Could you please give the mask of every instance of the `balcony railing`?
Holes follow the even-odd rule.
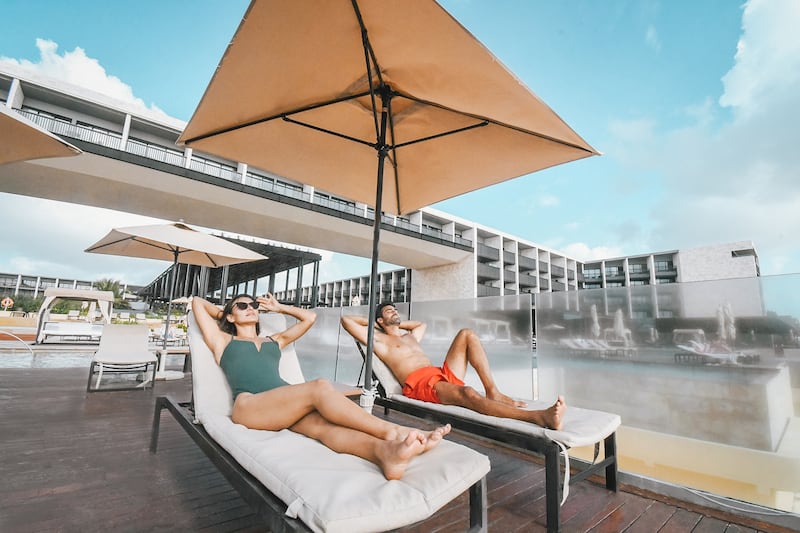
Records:
[[[490,261],[499,261],[499,249],[480,243],[477,243],[477,251],[478,259],[487,259]]]
[[[100,127],[73,123],[65,119],[38,113],[34,111],[17,109],[18,113],[51,132],[61,136],[72,138],[126,152],[181,168],[186,166],[185,155],[172,148],[128,137],[126,145],[122,148],[122,135]],[[368,219],[374,221],[374,210],[368,209],[366,215],[352,202],[323,197],[313,198],[300,187],[288,184],[279,180],[249,172],[245,176],[243,182],[247,185],[306,202],[326,206],[339,211]],[[235,167],[227,165],[193,154],[188,166],[192,170],[230,181],[240,181],[240,176]],[[381,222],[417,233],[434,237],[463,246],[472,246],[473,242],[458,235],[450,235],[432,228],[424,228],[400,218],[395,219],[384,214]]]
[[[487,264],[481,263],[477,263],[477,277],[481,279],[500,280],[500,269]]]

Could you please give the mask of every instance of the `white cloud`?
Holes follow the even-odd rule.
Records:
[[[723,78],[724,92],[717,101],[734,109],[733,118],[727,123],[714,127],[714,108],[706,101],[686,110],[691,124],[663,132],[650,120],[618,121],[609,126],[617,148],[608,152],[643,179],[654,176],[659,180],[660,194],[653,205],[645,250],[662,250],[742,240],[753,240],[761,257],[796,257],[796,237],[800,232],[800,188],[795,184],[800,171],[800,157],[796,148],[797,126],[800,121],[800,41],[796,36],[800,21],[800,3],[793,0],[750,0],[743,9],[743,29],[734,66]],[[762,260],[763,274],[780,273],[772,269],[790,268],[781,260]]]
[[[155,219],[103,209],[0,193],[0,202],[3,206],[5,220],[17,222],[13,224],[14,231],[5,231],[0,252],[0,272],[50,276],[91,281],[104,277],[110,277],[130,284],[139,285],[147,283],[169,266],[165,262],[86,253],[85,249],[98,240],[114,227],[140,225],[162,222]]]
[[[581,261],[588,261],[618,257],[624,255],[621,248],[615,247],[602,246],[593,248],[581,242],[566,245],[559,248],[559,250],[569,257],[573,257]]]
[[[135,96],[131,87],[115,76],[108,73],[97,59],[89,57],[81,47],[59,54],[58,44],[51,40],[37,39],[36,45],[40,53],[39,61],[35,62],[24,59],[19,60],[0,56],[0,68],[6,71],[15,73],[38,80],[41,79],[55,81],[60,84],[67,84],[109,97],[127,106],[133,111],[171,121],[175,120],[154,104],[148,105],[140,98]]]
[[[769,99],[774,93],[796,88],[800,74],[800,41],[797,37],[797,29],[800,22],[800,3],[795,0],[750,0],[745,4],[743,16],[743,33],[737,45],[736,64],[723,78],[725,90],[719,101],[722,106],[731,106],[746,114],[755,113],[769,105]]]
[[[546,194],[542,195],[538,198],[538,204],[543,207],[554,207],[560,205],[560,198],[554,195]]]
[[[656,28],[651,25],[646,29],[645,36],[645,41],[648,46],[657,52],[661,50],[661,45],[659,37]]]

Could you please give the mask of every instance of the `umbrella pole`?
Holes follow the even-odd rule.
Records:
[[[172,300],[175,296],[175,285],[178,280],[178,251],[176,248],[175,253],[175,259],[172,264],[172,282],[169,289],[169,300],[167,304],[167,318],[164,324],[164,342],[162,345],[161,359],[159,372],[162,376],[166,376],[167,356],[167,340],[169,336],[169,319],[172,314]]]
[[[378,163],[376,195],[373,229],[373,241],[371,267],[370,287],[368,299],[368,310],[367,345],[365,363],[364,384],[359,404],[366,410],[371,412],[374,401],[375,392],[372,382],[372,361],[374,341],[374,326],[376,318],[377,295],[380,229],[382,214],[382,196],[385,160],[389,150],[386,144],[386,134],[388,119],[389,96],[382,95],[382,106],[379,139],[376,148],[378,152]]]

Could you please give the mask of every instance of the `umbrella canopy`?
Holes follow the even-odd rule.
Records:
[[[182,223],[128,227],[113,229],[102,239],[85,250],[86,252],[164,260],[173,262],[173,267],[179,263],[215,267],[252,261],[268,259],[267,257],[221,238],[198,231]],[[169,332],[170,317],[177,277],[177,271],[173,268],[165,331]],[[168,335],[165,332],[163,345],[166,349]]]
[[[376,212],[406,213],[445,199],[552,166],[598,154],[434,0],[345,0],[313,1],[253,0],[221,61],[199,105],[178,142],[198,150],[242,162],[374,207]],[[369,321],[374,322],[380,225],[381,216],[374,216]],[[368,329],[367,353],[372,353],[373,329]],[[365,376],[371,376],[371,357],[366,358]]]
[[[598,154],[444,9],[432,1],[342,0],[314,1],[253,0],[194,114],[178,141],[199,150],[239,161],[374,206],[376,171],[376,144],[384,147],[389,159],[381,203],[382,211],[402,214],[457,195],[558,164]],[[380,142],[380,113],[385,104],[388,124],[384,141]]]
[[[63,140],[11,110],[4,105],[0,104],[0,164],[39,158],[72,156],[80,154],[81,150]]]
[[[86,252],[163,260],[178,263],[214,267],[266,259],[267,257],[221,238],[198,231],[182,223],[165,224],[129,227],[113,229],[103,238],[85,250]]]

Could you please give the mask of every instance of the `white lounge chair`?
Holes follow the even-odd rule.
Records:
[[[560,531],[560,507],[568,496],[570,483],[574,483],[596,474],[604,475],[607,489],[617,492],[617,478],[618,468],[615,433],[622,419],[616,414],[570,406],[566,410],[561,431],[549,429],[534,424],[513,419],[484,415],[463,407],[425,402],[405,397],[402,393],[402,387],[388,367],[377,357],[373,357],[373,377],[378,380],[380,396],[375,400],[376,405],[383,406],[387,412],[391,409],[418,417],[451,424],[454,428],[468,432],[543,456],[545,460],[545,490],[547,531]],[[592,464],[578,468],[579,472],[571,477],[568,450],[572,447],[593,446],[595,458]],[[552,402],[529,401],[526,409],[547,409]],[[361,355],[365,358],[365,347],[354,339]],[[564,457],[564,478],[562,487],[560,457]],[[604,446],[604,458],[597,461],[601,442]]]
[[[152,387],[155,382],[155,375],[158,359],[148,348],[149,328],[143,325],[108,324],[104,326],[99,347],[91,362],[87,387],[88,392],[123,390]],[[122,385],[116,384],[109,387],[101,388],[102,379],[109,374],[118,375],[132,375],[133,379],[126,380]],[[93,388],[92,381],[96,373],[96,380]]]
[[[336,453],[317,441],[287,430],[275,432],[249,429],[231,421],[232,396],[226,378],[202,339],[191,314],[188,333],[192,360],[193,404],[182,404],[169,397],[157,397],[150,451],[156,452],[161,410],[166,408],[255,510],[265,519],[265,524],[273,531],[359,532],[392,530],[426,519],[453,499],[470,490],[470,531],[486,531],[487,517],[485,476],[490,468],[488,457],[446,439],[433,449],[413,459],[401,480],[387,481],[378,466],[354,456]],[[294,349],[291,345],[283,349],[280,364],[280,375],[291,384],[305,381]],[[286,329],[284,316],[272,313],[261,313],[261,335]]]

